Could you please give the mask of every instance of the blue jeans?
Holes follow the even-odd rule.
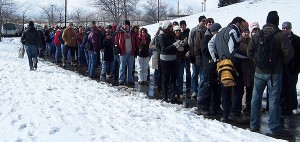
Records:
[[[177,93],[178,95],[182,95],[183,93],[183,78],[184,72],[185,62],[179,62],[181,63],[177,63],[178,72],[177,75]]]
[[[197,64],[192,64],[192,72],[191,87],[191,92],[196,92],[197,94],[198,90],[199,82],[198,77],[200,73],[200,66],[196,65]]]
[[[103,61],[101,73],[103,75],[108,74],[112,74],[112,71],[114,66],[114,62],[112,61]]]
[[[133,82],[133,78],[132,73],[134,60],[134,56],[130,54],[126,54],[124,55],[120,55],[120,61],[119,76],[119,82],[124,82],[125,80],[125,68],[127,64],[127,82]]]
[[[82,65],[87,63],[86,60],[84,49],[82,47],[78,46],[78,60],[79,64],[81,64]]]
[[[273,74],[272,77],[273,85],[272,87],[271,80],[271,74],[261,74],[255,73],[254,82],[253,94],[251,104],[251,108],[250,127],[253,128],[260,128],[260,110],[262,102],[262,97],[265,87],[268,86],[269,100],[269,127],[271,131],[272,132],[276,132],[280,130],[280,111],[281,113],[279,102],[282,84],[282,74]]]
[[[38,51],[37,46],[33,45],[27,45],[25,46],[26,48],[26,52],[28,57],[29,63],[29,64],[30,69],[33,69],[33,60],[36,60],[36,63],[38,61],[37,58],[37,53]]]
[[[61,47],[61,45],[57,45],[59,46],[56,46],[55,57],[55,62],[58,62],[59,58],[61,58],[62,54]]]
[[[91,77],[95,77],[95,68],[97,56],[97,54],[94,54],[94,51],[90,51],[92,50],[88,51],[89,56],[88,71],[88,76]]]
[[[191,75],[190,66],[191,64],[189,59],[187,57],[185,63],[186,78],[186,88],[191,88]]]

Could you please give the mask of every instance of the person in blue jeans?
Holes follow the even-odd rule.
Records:
[[[250,45],[248,51],[248,57],[251,59],[255,59],[256,63],[256,67],[255,71],[254,82],[253,94],[251,102],[250,128],[251,131],[255,132],[260,131],[260,110],[262,102],[262,97],[264,90],[266,86],[268,87],[269,103],[269,127],[271,132],[270,135],[277,135],[281,134],[282,130],[280,119],[280,111],[281,109],[279,103],[280,96],[282,85],[282,78],[283,66],[289,63],[293,56],[294,52],[293,48],[287,36],[278,28],[279,22],[279,17],[276,10],[269,12],[266,20],[267,24],[263,26],[262,32],[259,32],[254,35],[250,41]],[[259,56],[262,51],[257,48],[266,48],[269,46],[259,46],[260,35],[265,33],[268,38],[273,38],[273,43],[265,43],[271,45],[273,49],[271,54],[276,54],[275,59],[276,57],[277,61],[271,65],[259,61],[270,60],[269,58],[266,59]]]
[[[138,42],[137,35],[134,31],[130,29],[130,22],[129,20],[125,20],[122,27],[120,27],[120,28],[117,35],[115,37],[115,47],[119,49],[120,57],[119,76],[119,84],[121,85],[125,85],[125,69],[127,69],[127,83],[131,86],[134,85],[133,78],[132,69],[133,71],[134,59],[135,51],[138,45]]]
[[[37,68],[37,64],[38,60],[37,58],[38,48],[40,44],[40,35],[36,29],[35,30],[34,23],[31,21],[30,20],[28,27],[29,28],[25,31],[23,33],[21,37],[21,43],[26,46],[26,51],[28,58],[29,63],[30,71],[36,70]]]

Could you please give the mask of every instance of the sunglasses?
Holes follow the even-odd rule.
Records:
[[[175,32],[181,32],[181,30],[175,30]]]

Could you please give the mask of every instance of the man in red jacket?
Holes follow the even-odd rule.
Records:
[[[119,78],[119,83],[120,85],[124,85],[125,83],[125,68],[127,65],[127,81],[128,85],[134,85],[132,73],[134,62],[134,56],[136,48],[138,43],[137,40],[137,36],[135,32],[130,28],[130,22],[129,20],[125,20],[122,27],[118,30],[118,33],[115,38],[115,47],[116,45],[119,49],[120,53],[120,59]]]

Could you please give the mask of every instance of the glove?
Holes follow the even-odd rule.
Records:
[[[180,41],[181,40],[178,40],[172,44],[174,45],[172,46],[177,47],[179,45]]]

